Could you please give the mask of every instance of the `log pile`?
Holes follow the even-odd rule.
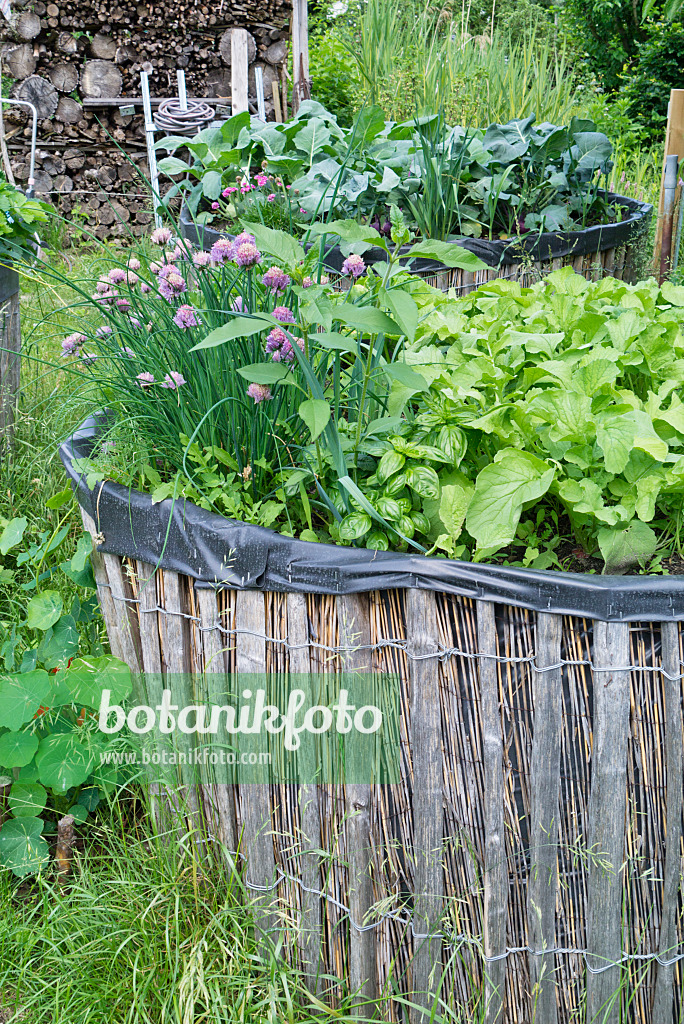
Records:
[[[10,97],[34,103],[39,115],[36,193],[52,199],[65,216],[79,219],[100,237],[145,232],[152,216],[136,168],[148,175],[142,106],[135,103],[133,114],[120,112],[140,95],[139,72],[148,71],[152,97],[175,96],[177,68],[184,68],[188,95],[222,99],[224,116],[230,109],[231,33],[234,28],[249,29],[249,98],[255,98],[255,68],[262,66],[267,103],[267,117],[273,117],[271,82],[280,77],[288,48],[287,22],[292,11],[287,0],[178,0],[174,3],[130,0],[13,0],[11,23],[0,20],[0,50],[3,79],[12,79]],[[28,177],[31,117],[18,107],[5,107],[5,129],[13,171],[19,184]]]

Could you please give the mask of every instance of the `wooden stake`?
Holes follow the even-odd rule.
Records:
[[[664,208],[665,192],[665,174],[667,157],[673,154],[677,155],[681,161],[684,156],[684,89],[672,89],[670,95],[662,171],[660,196],[659,201],[653,262],[656,274],[660,265],[660,256],[662,232],[662,220]]]
[[[231,89],[232,115],[248,110],[248,71],[249,67],[248,54],[248,32],[244,29],[235,29],[231,36]]]
[[[278,82],[274,81],[272,84],[273,99],[274,105],[275,118],[276,122],[281,123],[283,120]]]
[[[20,297],[17,283],[17,290],[7,298],[0,310],[0,328],[2,335],[0,358],[0,435],[3,439],[3,446],[12,444],[14,420],[20,385],[21,351]],[[7,275],[7,270],[0,268],[0,273]]]
[[[283,66],[281,77],[282,98],[281,96],[282,104],[282,114],[283,122],[288,121],[287,97],[288,93],[287,80],[287,72],[285,67]]]
[[[292,112],[296,114],[300,104],[304,100],[310,98],[309,61],[308,30],[308,15],[307,0],[293,0],[292,39],[293,61],[293,79]]]
[[[63,879],[71,873],[73,861],[73,849],[75,841],[75,819],[73,815],[67,815],[58,821],[57,828],[57,832],[58,840],[55,852],[55,860],[59,879]]]

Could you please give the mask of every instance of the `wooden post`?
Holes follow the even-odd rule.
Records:
[[[374,903],[372,876],[371,810],[371,784],[347,784],[345,790],[346,804],[345,821],[349,879],[349,905],[350,911],[348,977],[349,988],[361,1001],[352,1009],[355,1014],[365,1019],[374,1017],[372,1003],[377,993],[377,976],[376,959],[377,939],[374,929],[362,930],[358,928],[369,924],[368,915]],[[346,649],[341,656],[342,685],[353,695],[355,689],[354,674],[371,672],[370,625],[368,596],[358,594],[346,594],[338,597],[337,604],[340,648]]]
[[[588,810],[588,849],[589,865],[587,923],[587,965],[600,973],[587,973],[587,1024],[617,1024],[622,1019],[620,989],[621,966],[609,966],[620,961],[623,924],[621,920],[627,777],[627,750],[630,714],[630,672],[625,667],[630,663],[629,623],[595,621],[594,626],[594,664],[600,671],[593,672],[593,746],[591,758],[591,787]]]
[[[248,110],[248,73],[249,69],[248,52],[248,32],[244,29],[234,29],[231,36],[231,91],[232,113],[234,115]]]
[[[554,971],[555,955],[534,955],[556,946],[555,919],[558,885],[558,828],[563,696],[560,657],[562,617],[539,612],[536,631],[536,671],[533,678],[534,723],[530,778],[530,821],[529,825],[530,869],[528,884],[528,943],[534,952],[530,956],[530,978],[536,989],[532,994],[537,1019],[545,1024],[556,1024],[557,1014]]]
[[[506,928],[508,909],[508,876],[504,824],[504,758],[497,663],[497,636],[494,604],[478,600],[477,607],[480,695],[483,737],[483,762],[486,803],[484,818],[484,887],[483,942],[485,957],[494,958],[485,963],[484,1024],[501,1024],[503,1017],[503,1006],[506,972]]]
[[[272,86],[275,119],[277,123],[282,123],[283,119],[280,98],[279,86],[277,81],[273,81]]]
[[[676,154],[681,162],[684,157],[684,89],[672,89],[670,95],[662,170],[661,187],[656,228],[653,264],[656,274],[660,265],[660,256],[662,232],[662,221],[664,206],[665,172],[668,155]],[[681,202],[681,190],[678,190],[679,196]]]
[[[413,776],[412,805],[414,828],[414,906],[413,911],[414,951],[409,1015],[412,1024],[422,1024],[429,1019],[441,976],[442,941],[440,936],[444,894],[443,847],[443,778],[441,740],[441,716],[439,684],[437,605],[434,592],[412,588],[406,591],[406,631],[411,689],[411,741]]]
[[[11,445],[16,407],[20,387],[21,339],[19,280],[16,271],[0,266],[0,329],[2,333],[0,356],[0,437],[4,449]]]
[[[308,13],[307,0],[293,0],[292,36],[293,74],[292,113],[296,116],[300,103],[311,96],[309,70],[308,21]]]

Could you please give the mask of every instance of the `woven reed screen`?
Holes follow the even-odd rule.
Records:
[[[587,1021],[671,1024],[680,1019],[682,916],[682,744],[680,627],[676,624],[595,623],[419,590],[333,596],[203,589],[176,573],[95,552],[96,579],[113,652],[137,671],[195,672],[204,698],[211,692],[211,671],[339,672],[341,666],[396,672],[401,676],[401,784],[389,786],[227,787],[212,777],[186,805],[229,850],[240,846],[259,928],[284,932],[287,955],[301,964],[311,987],[333,1004],[344,987],[377,1001],[377,1017],[425,1022],[436,998],[456,1017],[436,1005],[436,1018],[523,1024]]]

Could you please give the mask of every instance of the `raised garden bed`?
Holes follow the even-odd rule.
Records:
[[[610,193],[607,198],[619,203],[629,211],[629,216],[619,223],[589,227],[581,231],[545,232],[507,241],[464,238],[452,244],[467,248],[488,264],[489,269],[475,272],[447,268],[433,260],[415,260],[411,270],[432,285],[445,289],[454,288],[459,294],[466,294],[487,281],[500,278],[518,281],[525,287],[556,269],[570,265],[578,273],[595,280],[609,275],[633,284],[639,279],[643,249],[652,213],[652,206],[630,198]],[[194,223],[186,204],[182,205],[179,220],[179,234],[189,242],[207,251],[221,238],[233,236],[206,225]],[[334,273],[340,273],[345,256],[337,245],[330,245],[325,257],[326,266]],[[381,248],[373,247],[362,253],[366,264],[385,262],[388,256]]]
[[[89,455],[99,423],[91,419],[60,450],[97,550],[92,560],[112,649],[153,689],[161,675],[192,678],[197,702],[211,694],[212,673],[382,671],[399,674],[401,693],[401,783],[393,785],[279,787],[230,785],[218,769],[197,781],[179,768],[178,789],[186,787],[188,824],[204,829],[234,851],[240,838],[259,928],[276,933],[279,904],[295,924],[285,935],[286,954],[300,962],[311,987],[329,996],[323,976],[333,976],[372,1001],[394,986],[380,1013],[402,1020],[406,1001],[428,1009],[436,997],[491,1022],[574,1021],[586,1003],[588,1020],[679,1020],[681,991],[675,980],[682,926],[678,906],[682,833],[682,747],[680,627],[684,614],[684,585],[679,578],[589,576],[515,569],[302,542],[210,514],[187,503],[159,502],[110,482],[88,489],[72,461]],[[168,807],[179,806],[172,786],[166,796]],[[142,703],[154,704],[158,693],[148,690]]]

